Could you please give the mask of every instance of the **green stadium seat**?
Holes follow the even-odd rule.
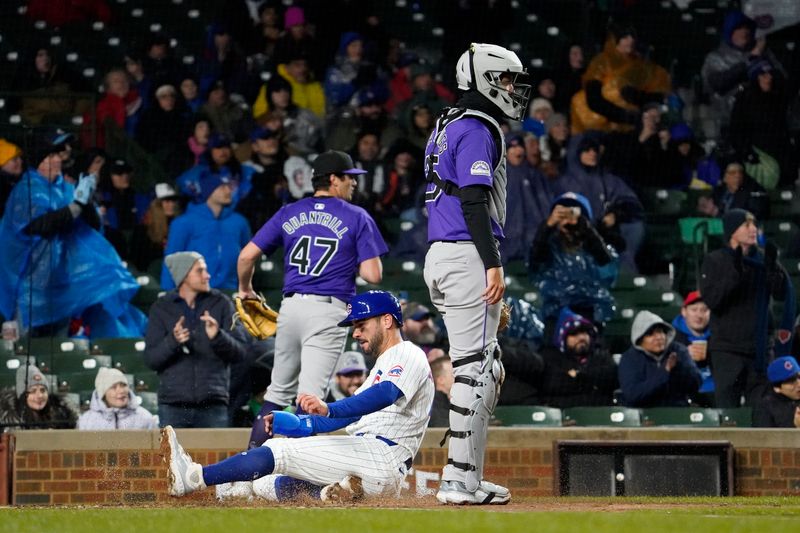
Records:
[[[91,402],[91,398],[94,391],[94,389],[89,390],[82,390],[78,391],[79,396],[80,408],[81,412],[89,410]]]
[[[495,411],[494,415],[503,426],[530,426],[553,427],[562,426],[562,415],[560,409],[546,406],[498,406]]]
[[[150,368],[146,365],[141,353],[131,354],[124,354],[117,354],[112,357],[112,362],[113,368],[116,368],[120,370],[124,373],[130,373],[137,374],[135,373],[150,371]]]
[[[650,408],[641,410],[642,425],[647,426],[674,426],[707,427],[719,427],[720,423],[720,419],[719,412],[714,409],[683,407],[664,407],[662,408]]]
[[[88,345],[69,337],[35,337],[37,338],[22,339],[15,344],[15,352],[18,354],[30,354],[43,358],[64,353],[77,354],[84,354],[88,353]]]
[[[710,236],[719,236],[723,235],[722,220],[719,218],[686,217],[678,220],[681,239],[685,244],[702,244],[705,235]]]
[[[113,359],[118,356],[141,355],[145,348],[145,342],[143,338],[101,338],[93,339],[91,345],[91,353],[96,354],[109,355]]]
[[[140,372],[135,375],[133,381],[133,387],[136,393],[139,394],[146,391],[153,392],[158,392],[159,378],[157,373],[153,372]]]
[[[671,189],[660,189],[646,188],[640,196],[642,202],[646,212],[650,214],[665,216],[676,216],[685,212],[687,196],[685,192]]]
[[[57,389],[62,392],[78,392],[86,390],[93,390],[96,384],[94,384],[97,372],[93,370],[86,370],[78,372],[66,373],[58,375],[58,385]]]
[[[53,372],[60,373],[71,373],[85,371],[92,371],[96,372],[99,367],[111,367],[111,357],[107,355],[95,355],[69,354],[65,353],[53,358],[49,361],[48,369]]]
[[[147,409],[151,414],[156,415],[158,414],[158,397],[157,392],[149,391],[142,391],[135,394],[141,398],[141,407]]]
[[[639,410],[631,408],[613,406],[615,407],[583,407],[569,408],[562,411],[563,425],[589,426],[605,426],[628,427],[637,427],[641,426],[641,415]]]
[[[0,370],[0,388],[15,387],[16,383],[16,372],[8,372]]]
[[[267,259],[262,257],[262,260],[257,263],[254,273],[253,283],[256,290],[259,291],[273,289],[281,289],[283,285],[283,266],[280,260]]]
[[[722,408],[718,409],[720,422],[720,425],[724,427],[752,427],[752,407],[740,407],[738,408]]]
[[[523,260],[515,260],[507,263],[504,267],[504,274],[515,277],[521,279],[527,279],[528,273],[527,266]]]

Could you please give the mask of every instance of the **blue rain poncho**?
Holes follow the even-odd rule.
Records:
[[[35,170],[28,170],[11,193],[0,226],[0,237],[6,248],[0,259],[0,312],[6,317],[13,317],[17,309],[24,328],[46,325],[82,315],[95,337],[119,336],[143,336],[147,317],[129,303],[139,286],[109,242],[79,217],[50,237],[26,233],[27,226],[38,217],[65,207],[73,200],[74,186],[59,176],[51,183]]]

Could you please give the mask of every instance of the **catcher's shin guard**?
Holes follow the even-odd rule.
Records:
[[[501,360],[501,351],[495,339],[480,353],[453,362],[455,381],[451,391],[450,422],[450,442],[448,456],[448,464],[445,468],[443,479],[464,482],[467,490],[474,492],[478,487],[483,477],[484,454],[489,421],[499,398],[500,388],[505,376],[504,370]]]

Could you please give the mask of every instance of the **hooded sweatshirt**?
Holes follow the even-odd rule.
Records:
[[[632,407],[652,407],[687,406],[690,394],[696,393],[701,383],[701,377],[685,346],[673,341],[675,337],[675,329],[657,315],[649,311],[640,311],[635,317],[631,330],[631,347],[622,356],[618,370],[618,376],[623,395],[623,404]],[[646,333],[656,325],[662,326],[667,332],[666,348],[662,353],[654,354],[646,351],[638,344]],[[673,352],[677,357],[677,364],[670,372],[665,369],[666,361]]]
[[[81,414],[78,420],[77,429],[82,430],[110,430],[119,429],[123,430],[152,429],[158,428],[154,416],[141,406],[141,398],[134,395],[133,391],[129,391],[129,401],[127,406],[123,408],[109,407],[98,394],[96,390],[92,392],[89,410]]]

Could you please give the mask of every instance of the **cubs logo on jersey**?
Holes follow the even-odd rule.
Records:
[[[399,378],[401,375],[403,371],[403,367],[400,365],[395,365],[387,372],[387,376],[390,378]]]

